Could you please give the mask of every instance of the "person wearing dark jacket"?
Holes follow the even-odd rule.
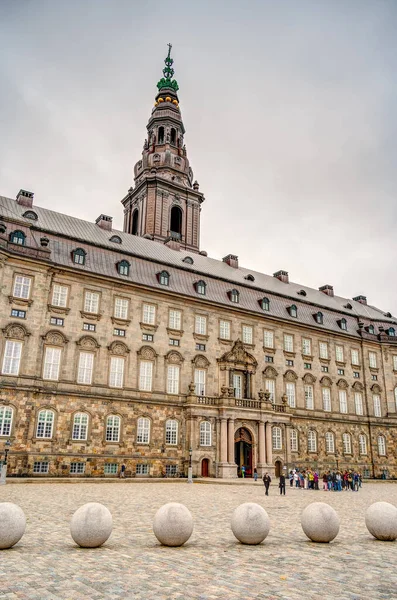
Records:
[[[263,480],[265,487],[265,495],[269,496],[269,487],[271,482],[271,478],[269,474],[267,473],[266,472],[263,478]]]
[[[279,483],[280,495],[285,495],[286,491],[285,475],[281,473]]]

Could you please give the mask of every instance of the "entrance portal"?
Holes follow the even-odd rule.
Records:
[[[205,458],[202,460],[201,469],[201,473],[202,477],[209,477],[209,459]]]
[[[278,459],[275,463],[275,477],[279,478],[282,472],[282,462],[279,460]]]
[[[238,476],[242,476],[242,467],[245,467],[245,477],[252,477],[252,437],[250,433],[247,429],[243,428],[239,428],[235,434],[235,462],[238,466]]]

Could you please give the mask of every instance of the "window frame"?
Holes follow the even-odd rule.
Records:
[[[80,411],[73,414],[73,418],[72,429],[72,433],[71,437],[73,441],[87,441],[88,437],[89,415],[85,412]]]
[[[3,353],[2,369],[1,374],[4,375],[18,377],[20,372],[22,356],[23,346],[23,342],[20,340],[15,340],[7,339],[5,341]],[[5,369],[7,360],[9,360],[9,369],[7,370]],[[7,354],[10,347],[12,349],[11,356]],[[19,351],[14,356],[16,347]],[[16,364],[16,368],[10,368]]]
[[[77,247],[79,248],[75,248],[72,252],[72,260],[73,264],[84,266],[86,262],[86,259],[87,253],[83,248]]]
[[[311,429],[308,431],[307,438],[307,444],[308,452],[311,453],[316,453],[318,444],[317,443],[317,434],[315,430]]]
[[[106,415],[105,424],[105,443],[119,443],[121,438],[121,417],[117,414],[113,414]]]
[[[14,409],[11,405],[0,404],[0,437],[10,437],[12,433],[13,429],[14,413]]]
[[[137,419],[136,439],[136,443],[142,445],[150,445],[151,429],[151,421],[147,416],[142,416]]]
[[[50,381],[59,381],[59,376],[61,368],[62,352],[62,348],[55,346],[46,345],[44,348],[43,364],[42,371],[42,376],[43,380]],[[58,356],[58,361],[50,360],[51,352],[54,356]]]
[[[171,446],[178,446],[178,428],[179,422],[175,419],[167,419],[165,425],[165,444]]]
[[[199,427],[200,437],[200,446],[204,447],[208,447],[212,446],[212,425],[210,421],[206,420],[202,420],[200,423],[200,429]]]
[[[35,431],[35,439],[53,439],[55,420],[55,411],[50,408],[42,408],[38,411],[37,415]],[[52,415],[51,419],[47,419],[49,415]],[[40,416],[44,414],[44,419]],[[43,425],[43,427],[40,426]]]
[[[273,426],[272,429],[272,450],[275,451],[282,451],[283,447],[282,431],[281,427],[277,426]]]

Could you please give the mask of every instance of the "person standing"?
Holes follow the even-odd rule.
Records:
[[[241,468],[241,472],[242,478],[245,478],[245,468],[244,464]]]
[[[126,468],[124,463],[121,465],[120,478],[125,478],[125,472]]]
[[[254,481],[256,482],[258,478],[257,468],[255,466],[254,471]]]
[[[268,496],[269,494],[269,487],[271,482],[271,478],[269,474],[266,472],[263,478],[263,480],[265,488],[265,495]]]
[[[285,495],[286,491],[286,487],[285,476],[283,473],[280,476],[279,483],[280,495]]]

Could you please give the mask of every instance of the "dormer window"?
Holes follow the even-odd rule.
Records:
[[[263,297],[259,302],[261,306],[262,310],[267,311],[271,310],[270,309],[270,302],[268,298],[267,297]]]
[[[194,264],[194,263],[193,259],[189,256],[186,256],[183,260],[184,263],[189,264]]]
[[[128,261],[124,260],[123,260],[117,263],[117,269],[119,274],[125,276],[129,276],[130,264]]]
[[[233,289],[228,292],[228,293],[230,301],[234,303],[239,303],[239,297],[240,295],[238,291],[239,290]]]
[[[297,318],[298,314],[298,311],[296,305],[291,305],[288,309],[290,316],[294,318]]]
[[[392,318],[392,316],[390,312],[386,312],[384,316],[388,318]]]
[[[195,292],[201,295],[206,295],[206,286],[207,284],[202,280],[197,281],[199,282],[194,283]]]
[[[367,329],[369,334],[373,334],[371,335],[375,334],[375,329],[373,325],[369,325]]]
[[[352,306],[350,303],[346,303],[348,304],[344,305],[344,309],[345,308],[349,310],[352,310],[353,307]]]
[[[10,241],[15,244],[21,245],[25,245],[26,236],[25,235],[22,231],[18,230],[13,232],[10,235]]]
[[[158,280],[160,284],[161,285],[168,286],[169,284],[170,276],[168,272],[164,270],[159,273],[158,274]]]
[[[109,241],[114,243],[121,244],[122,242],[121,238],[119,236],[115,235],[113,235],[110,239]]]
[[[323,313],[319,312],[317,312],[314,316],[315,320],[317,324],[323,324]]]
[[[388,336],[393,337],[397,336],[396,335],[395,329],[393,328],[389,328],[387,331]]]
[[[72,251],[72,257],[73,263],[81,265],[85,264],[86,255],[86,251],[81,248],[78,248]]]
[[[305,296],[307,295],[306,292],[307,291],[301,290],[300,289],[297,293],[298,295]]]
[[[255,277],[251,274],[249,274],[245,276],[244,279],[249,281],[253,281],[251,282],[255,281]]]
[[[339,320],[339,325],[342,330],[347,330],[347,323],[346,319],[342,318],[344,319]]]
[[[38,220],[38,215],[33,211],[29,211],[31,210],[24,212],[23,217],[24,217],[31,220]]]

